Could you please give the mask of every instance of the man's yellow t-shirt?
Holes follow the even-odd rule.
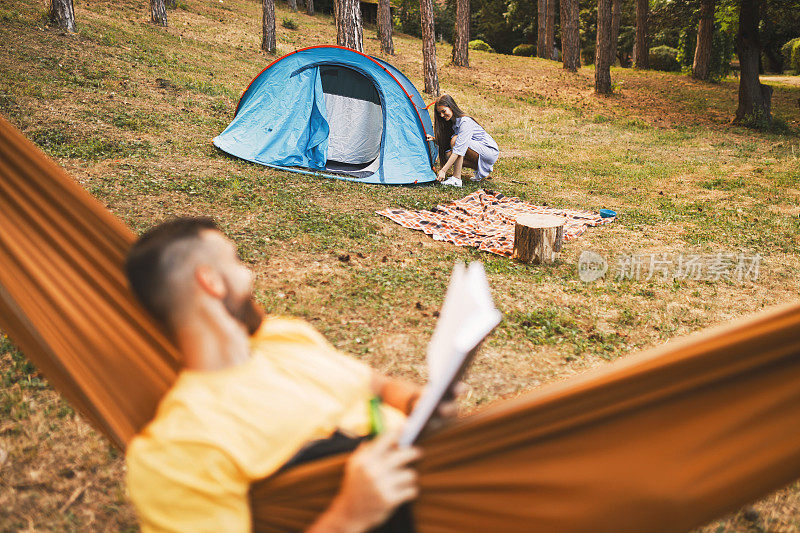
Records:
[[[128,490],[139,515],[143,531],[200,531],[228,532],[251,531],[251,522],[248,495],[249,484],[274,473],[310,441],[329,437],[336,429],[352,435],[365,435],[369,430],[368,403],[372,393],[370,386],[371,372],[368,366],[335,350],[320,333],[304,321],[281,318],[266,319],[251,341],[252,357],[244,364],[218,371],[182,371],[174,385],[161,401],[155,418],[130,444],[126,453]],[[384,416],[389,427],[400,425],[404,417],[397,411],[384,405]]]

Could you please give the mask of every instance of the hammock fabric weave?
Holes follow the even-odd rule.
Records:
[[[420,532],[473,531],[684,532],[800,478],[800,305],[782,306],[630,357],[597,371],[544,388],[514,400],[499,402],[422,441],[425,456],[419,464],[421,494],[413,509]],[[158,400],[174,379],[180,361],[175,350],[133,301],[122,275],[123,255],[134,236],[7,122],[0,120],[0,326],[74,406],[121,448],[152,415]],[[259,531],[294,531],[311,523],[336,493],[346,457],[338,456],[291,468],[251,487],[254,524]]]

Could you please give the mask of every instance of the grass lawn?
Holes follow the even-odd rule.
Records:
[[[260,53],[260,3],[249,0],[179,0],[166,29],[150,25],[146,2],[95,0],[75,2],[78,35],[61,35],[44,27],[42,2],[0,0],[0,112],[62,165],[109,209],[137,231],[175,215],[214,215],[259,275],[257,294],[269,311],[307,318],[339,348],[393,375],[424,381],[424,351],[454,262],[483,260],[497,304],[506,317],[483,349],[469,375],[466,410],[598,367],[630,353],[798,296],[800,281],[800,85],[793,76],[767,79],[774,86],[773,111],[781,126],[773,133],[758,132],[730,125],[736,106],[738,80],[702,84],[679,74],[613,68],[614,96],[594,97],[592,66],[571,75],[556,62],[471,51],[469,69],[448,65],[450,46],[438,47],[441,87],[496,138],[502,150],[490,188],[542,205],[593,210],[610,207],[621,215],[614,224],[591,229],[565,246],[560,261],[551,266],[524,266],[500,257],[438,242],[374,214],[385,207],[425,208],[463,196],[479,187],[466,180],[464,189],[371,186],[275,171],[231,158],[213,147],[210,140],[228,125],[243,88],[274,58]],[[0,530],[136,530],[135,517],[124,493],[122,456],[77,415],[0,332]],[[621,258],[662,256],[675,260],[697,254],[710,261],[720,253],[760,258],[758,276],[699,279],[658,275],[618,279]],[[800,485],[794,485],[703,529],[707,531],[800,531]],[[292,14],[277,6],[279,55],[309,45],[335,43],[335,30],[330,16]],[[411,36],[395,35],[396,56],[388,59],[422,87],[421,43]],[[577,262],[582,250],[593,250],[609,260],[606,278],[589,284],[578,279]],[[374,26],[365,28],[366,52],[380,55]],[[282,17],[295,19],[297,31],[280,27]]]

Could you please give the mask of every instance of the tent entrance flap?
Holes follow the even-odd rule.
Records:
[[[326,170],[333,172],[350,174],[356,177],[367,177],[378,171],[384,123],[380,96],[373,82],[356,70],[341,66],[324,66],[320,69],[327,121],[330,128],[328,142]]]

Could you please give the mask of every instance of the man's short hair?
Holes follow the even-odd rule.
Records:
[[[193,247],[191,241],[199,241],[202,232],[206,230],[220,230],[214,220],[208,217],[186,217],[171,220],[151,228],[138,239],[128,253],[125,264],[125,269],[132,291],[146,310],[168,330],[172,330],[171,313],[175,304],[170,279],[172,272],[186,262]],[[190,245],[177,248],[177,244]],[[178,256],[174,257],[177,249]]]

